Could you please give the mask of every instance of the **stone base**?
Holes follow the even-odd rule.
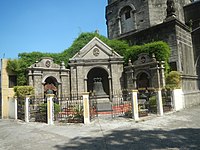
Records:
[[[97,99],[97,111],[100,112],[112,111],[112,106],[110,101],[109,98],[100,98],[102,99]]]

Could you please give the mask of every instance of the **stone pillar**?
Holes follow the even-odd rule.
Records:
[[[33,86],[33,80],[32,71],[30,69],[28,75],[29,82],[29,86]]]
[[[25,111],[24,109],[25,113],[25,122],[27,122],[28,124],[29,120],[29,102],[30,96],[27,95],[25,99]]]
[[[166,62],[162,61],[160,63],[160,77],[161,87],[165,87],[165,78],[164,67],[164,63]]]
[[[57,97],[62,97],[63,96],[62,92],[62,88],[61,83],[58,83],[57,88],[58,86],[58,90]]]
[[[132,119],[133,117],[135,121],[138,121],[139,119],[138,103],[137,92],[139,91],[135,90],[132,90]]]
[[[157,88],[158,86],[157,91],[157,114],[161,116],[163,116],[163,109],[162,98],[162,94],[160,86],[160,73],[159,69],[160,69],[158,66],[158,64],[156,68],[157,76]]]
[[[84,115],[83,113],[84,117],[84,124],[89,124],[90,122],[90,112],[89,97],[89,92],[85,92],[84,94],[83,92],[83,103]]]
[[[117,20],[118,22],[118,24],[119,36],[122,32],[121,27],[121,18],[122,17],[118,16]]]
[[[172,93],[172,95],[173,107],[175,111],[178,111],[184,108],[183,94],[182,89],[174,89]]]
[[[137,78],[135,77],[133,77],[133,89],[137,89]]]
[[[159,88],[157,92],[157,114],[161,116],[163,116],[163,109],[162,96],[161,89]]]
[[[87,78],[84,78],[84,92],[87,92]]]
[[[15,108],[14,115],[14,119],[17,120],[18,119],[18,115],[17,111],[18,113],[17,101],[17,97],[15,95],[14,100],[14,110]]]
[[[54,124],[53,119],[54,121],[54,107],[53,100],[54,94],[48,94],[46,95],[47,97],[47,124],[49,125],[53,125]]]
[[[113,79],[109,76],[108,78],[109,82],[109,95],[111,102],[112,100],[112,83],[111,79]]]

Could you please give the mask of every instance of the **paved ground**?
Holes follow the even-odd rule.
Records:
[[[142,149],[140,150],[163,149],[177,150],[179,149],[184,150],[191,149],[193,150],[200,149],[200,106],[196,106],[179,112],[167,114],[162,117],[158,117],[154,116],[144,120],[142,120],[137,123],[130,119],[119,118],[114,120],[108,119],[102,119],[96,120],[89,125],[77,124],[59,124],[50,126],[40,123],[25,123],[20,121],[6,120],[0,120],[0,149],[3,150],[49,150],[53,149],[58,150],[62,150],[66,149],[69,150],[78,149],[82,150],[86,149],[99,150],[97,149],[106,150],[135,150]]]

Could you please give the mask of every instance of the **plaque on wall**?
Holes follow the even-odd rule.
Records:
[[[93,53],[93,55],[97,57],[98,56],[100,52],[98,48],[94,48]]]
[[[50,67],[51,63],[48,59],[45,64],[47,66],[45,67]]]

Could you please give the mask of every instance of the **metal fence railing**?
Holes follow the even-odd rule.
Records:
[[[44,98],[33,98],[33,97],[29,99],[29,115],[30,113],[29,118],[30,116],[29,121],[36,122],[43,122],[47,123],[47,100]]]
[[[25,120],[25,103],[24,99],[19,99],[18,97],[17,102],[17,119],[21,120]]]
[[[54,98],[54,115],[55,121],[69,123],[83,123],[83,101],[82,96],[78,96],[72,95],[68,97]]]

